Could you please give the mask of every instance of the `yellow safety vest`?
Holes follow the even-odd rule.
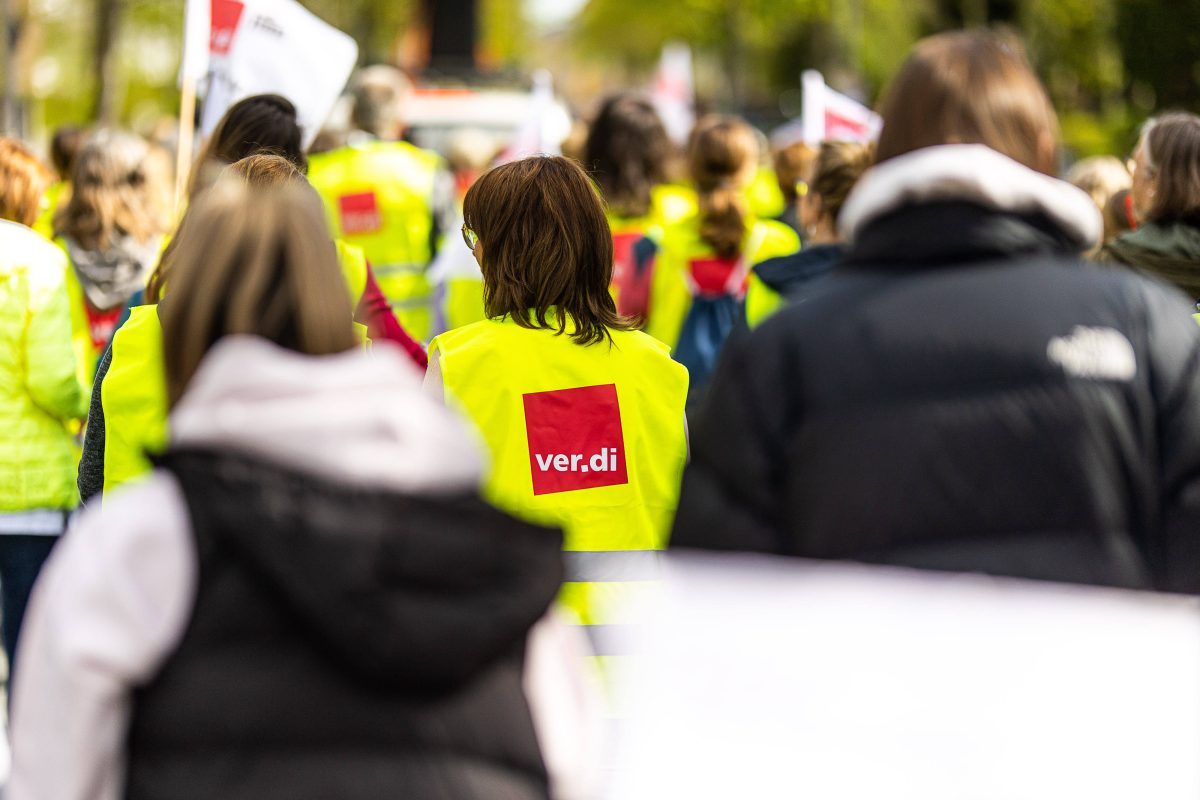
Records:
[[[506,319],[484,321],[435,337],[429,355],[438,360],[447,401],[475,423],[491,454],[491,467],[485,483],[485,496],[498,507],[530,521],[561,526],[565,533],[567,578],[560,599],[586,626],[603,626],[625,622],[619,612],[631,593],[647,586],[656,573],[656,552],[665,546],[675,511],[687,452],[684,412],[688,380],[685,368],[670,359],[667,347],[638,331],[612,331],[613,341],[584,346],[551,330],[523,328]],[[598,656],[610,655],[594,635]]]
[[[452,277],[445,282],[445,295],[443,302],[446,330],[452,330],[487,319],[484,307],[484,284],[482,278],[466,277]]]
[[[111,344],[111,364],[101,384],[101,399],[105,421],[104,465],[104,493],[151,471],[148,453],[164,452],[167,442],[167,418],[168,404],[165,371],[163,364],[162,331],[157,305],[143,305],[131,309],[130,316],[115,334]]]
[[[54,239],[53,226],[53,218],[58,209],[70,197],[70,183],[65,181],[58,181],[51,185],[43,195],[42,207],[32,229],[49,239]]]
[[[697,213],[697,203],[694,191],[686,187],[674,185],[659,185],[651,189],[651,207],[646,215],[639,217],[621,217],[607,210],[606,215],[612,233],[614,246],[614,270],[610,290],[622,314],[629,314],[632,310],[621,294],[622,289],[629,289],[641,284],[634,274],[635,268],[634,248],[640,240],[647,237],[656,242],[661,241],[664,228],[678,223]],[[632,305],[639,305],[639,298],[633,298]],[[642,283],[643,290],[649,289]]]
[[[744,313],[747,325],[751,330],[759,325],[783,306],[784,302],[783,296],[762,281],[756,272],[751,271],[744,303]]]
[[[424,341],[430,337],[432,320],[432,288],[424,272],[432,258],[433,209],[431,205],[436,176],[441,164],[440,156],[402,142],[375,142],[345,147],[310,157],[308,178],[324,200],[334,237],[361,248],[370,262],[382,292],[390,301],[402,325],[414,338]]]
[[[681,331],[693,301],[693,275],[698,266],[714,260],[715,256],[710,246],[700,238],[698,218],[693,218],[666,230],[654,263],[648,319],[643,330],[673,348],[678,342]],[[743,254],[747,268],[773,257],[791,254],[800,249],[800,238],[790,227],[774,221],[759,220],[748,227]]]
[[[164,451],[168,441],[168,400],[163,356],[162,331],[157,304],[132,307],[129,317],[113,336],[110,367],[101,384],[101,400],[105,420],[104,493],[151,471],[148,454]],[[366,283],[366,262],[360,249],[336,241],[344,279],[354,304],[360,299]],[[365,329],[356,323],[360,338],[366,340]]]

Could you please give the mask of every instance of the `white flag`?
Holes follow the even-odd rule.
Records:
[[[695,124],[693,71],[691,50],[686,44],[668,43],[663,49],[654,85],[650,93],[650,98],[671,138],[681,144],[686,142]]]
[[[324,22],[293,0],[212,0],[209,81],[201,127],[204,136],[212,131],[229,106],[248,96],[267,93],[283,95],[296,106],[306,148],[311,144],[333,108],[357,61],[358,47],[351,37]]]
[[[882,118],[861,103],[828,87],[819,71],[807,70],[802,74],[804,142],[814,146],[824,140],[858,141],[865,142],[875,139],[882,127]]]
[[[183,53],[180,72],[180,82],[201,80],[207,74],[210,64],[209,60],[211,29],[211,16],[212,4],[211,0],[186,0]]]

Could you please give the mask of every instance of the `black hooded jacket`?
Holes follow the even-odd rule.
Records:
[[[136,693],[129,742],[128,798],[308,799],[413,798],[532,800],[547,797],[547,779],[522,685],[525,641],[530,629],[546,612],[562,580],[561,534],[513,520],[472,496],[427,497],[336,485],[315,477],[226,452],[187,450],[170,452],[162,463],[178,480],[191,516],[200,570],[194,613],[182,640],[151,683]]]
[[[678,547],[742,550],[1107,585],[1200,592],[1200,334],[1186,298],[1169,287],[1132,273],[1093,267],[1076,260],[1100,225],[1084,202],[990,150],[958,145],[895,160],[870,172],[847,204],[853,241],[845,262],[807,287],[805,301],[781,311],[726,354],[691,431],[691,452],[671,545]]]

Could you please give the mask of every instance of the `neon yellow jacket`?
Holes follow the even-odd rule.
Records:
[[[61,250],[28,227],[0,220],[0,513],[45,509],[72,509],[78,504],[74,477],[79,453],[69,424],[87,414],[87,395],[78,379],[72,342],[69,303],[65,284],[69,267]]]
[[[586,625],[619,623],[618,607],[653,571],[653,552],[665,546],[677,501],[687,451],[684,414],[688,378],[685,368],[671,360],[667,348],[639,331],[612,331],[613,341],[584,346],[551,330],[523,328],[508,320],[487,320],[435,337],[429,353],[440,369],[447,403],[474,421],[493,459],[484,493],[495,505],[527,520],[564,527],[568,574],[562,598]]]
[[[424,272],[432,258],[433,211],[432,206],[436,177],[442,163],[438,155],[402,142],[375,141],[311,156],[308,178],[324,200],[333,236],[361,248],[370,262],[382,292],[393,306],[402,325],[415,338],[421,341],[429,339],[432,320],[432,288]]]

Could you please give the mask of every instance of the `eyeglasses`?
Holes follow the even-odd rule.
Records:
[[[464,222],[461,229],[464,241],[469,249],[473,252],[475,249],[478,242],[478,235]]]

